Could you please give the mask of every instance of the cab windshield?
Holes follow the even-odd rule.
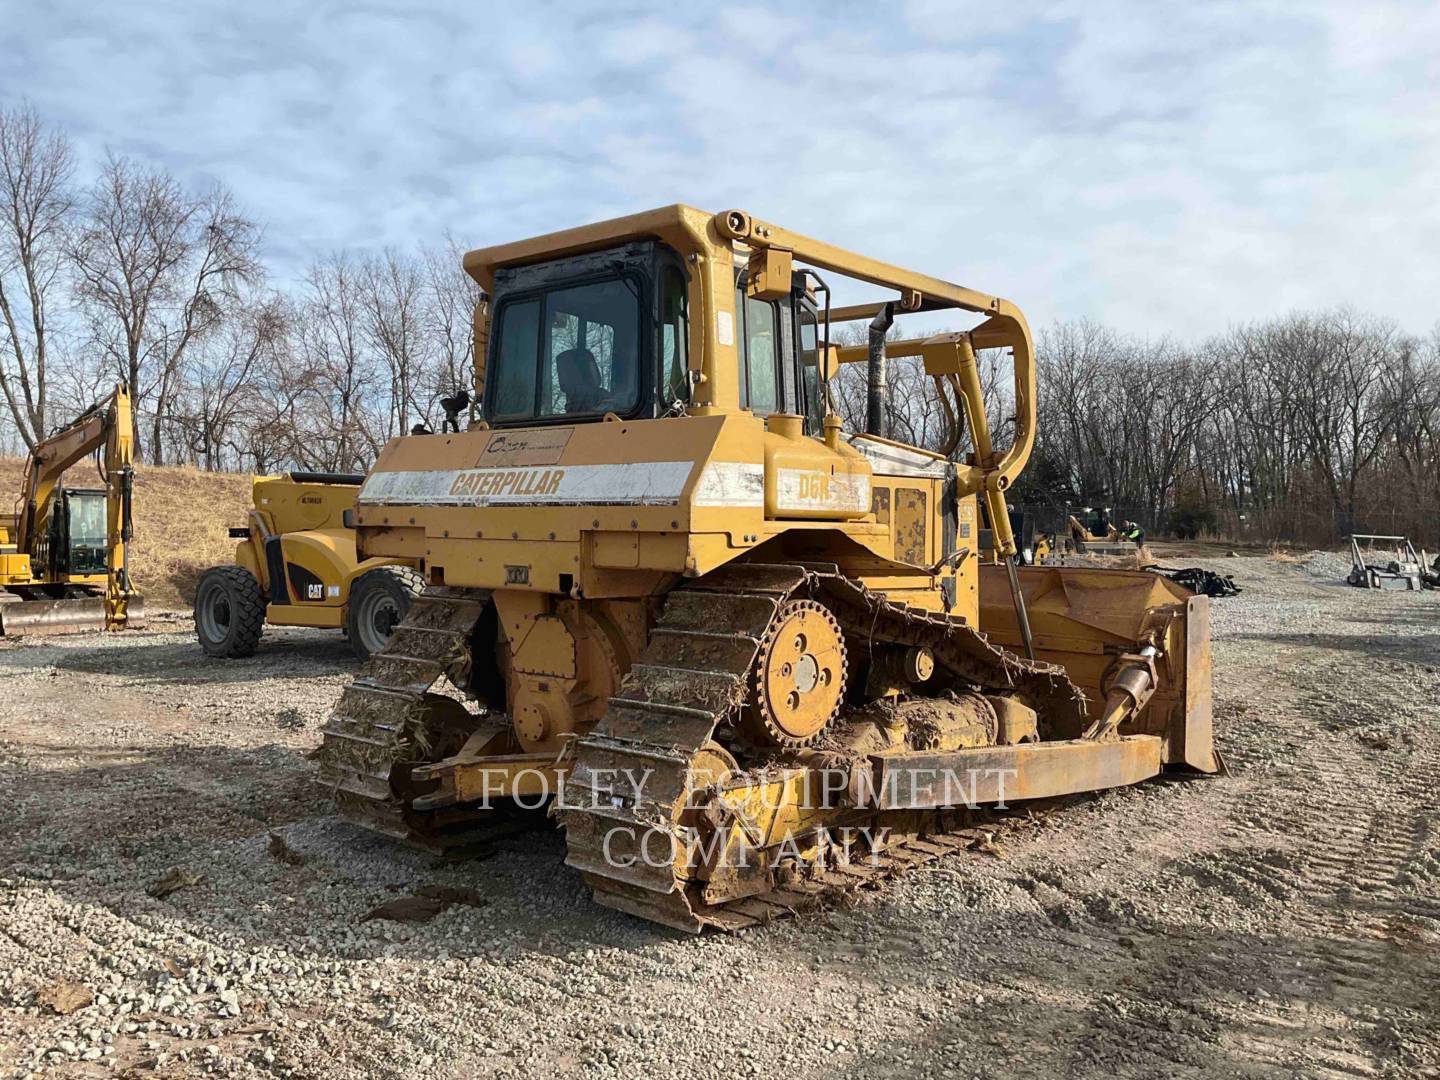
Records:
[[[632,413],[639,403],[639,342],[641,311],[639,282],[633,275],[620,275],[577,285],[553,288],[537,295],[521,296],[503,303],[498,313],[498,342],[492,353],[494,369],[490,379],[493,418],[503,421]]]
[[[107,502],[104,493],[72,492],[68,496],[69,560],[69,572],[73,574],[90,574],[104,572],[106,568],[107,520]]]

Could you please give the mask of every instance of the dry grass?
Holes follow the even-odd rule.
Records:
[[[1157,557],[1148,544],[1123,555],[1105,555],[1092,552],[1082,553],[1061,554],[1065,565],[1106,569],[1124,569],[1129,570],[1140,569],[1157,561]]]
[[[189,467],[152,467],[137,463],[134,516],[135,532],[130,561],[135,581],[151,609],[189,608],[199,574],[211,565],[232,561],[235,542],[227,537],[227,527],[243,524],[250,504],[251,479],[249,475],[209,473]],[[24,459],[0,456],[0,513],[10,513],[21,484]],[[101,485],[93,465],[88,459],[67,472],[66,483],[73,487],[97,487]]]
[[[1267,552],[1267,557],[1276,561],[1288,563],[1302,562],[1309,558],[1309,552],[1298,552],[1272,545]]]

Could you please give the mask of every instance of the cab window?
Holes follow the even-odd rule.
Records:
[[[665,269],[661,305],[662,332],[661,351],[661,407],[667,408],[676,404],[688,402],[690,389],[688,365],[688,329],[686,305],[686,279],[678,267],[670,266]]]
[[[816,435],[821,433],[823,425],[824,402],[819,359],[817,315],[808,306],[798,306],[799,348],[807,434]]]
[[[107,498],[103,493],[71,492],[67,498],[69,542],[68,569],[71,574],[85,574],[102,573],[106,570],[108,543]]]
[[[740,389],[741,405],[760,416],[780,411],[778,381],[778,332],[775,304],[747,297],[742,283],[737,290],[737,312],[742,313],[744,349],[743,370]]]
[[[494,414],[500,417],[521,417],[531,415],[535,408],[540,309],[540,301],[531,300],[502,305],[499,314],[499,344],[495,354],[494,373],[491,377]]]
[[[638,404],[639,373],[640,294],[637,283],[628,275],[548,290],[538,298],[510,301],[500,306],[498,346],[494,349],[494,417],[503,420],[632,413]]]

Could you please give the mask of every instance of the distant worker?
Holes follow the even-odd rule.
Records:
[[[589,413],[597,411],[602,393],[602,389],[598,364],[593,354],[586,348],[580,347],[564,351],[556,356],[556,369],[560,387],[565,396],[565,413]]]
[[[1122,526],[1121,534],[1124,539],[1130,540],[1135,544],[1137,548],[1143,546],[1145,539],[1145,532],[1138,524],[1132,521],[1125,521]]]

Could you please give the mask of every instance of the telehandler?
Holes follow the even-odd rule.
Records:
[[[358,558],[350,517],[363,476],[351,474],[294,472],[254,477],[248,524],[229,529],[231,538],[239,540],[234,564],[209,568],[197,584],[194,608],[197,637],[206,654],[231,659],[254,655],[265,624],[343,629],[357,658],[364,660],[381,648],[423,587],[419,560],[382,557]]]
[[[463,266],[489,297],[476,311],[476,386],[482,419],[466,431],[392,439],[363,483],[354,517],[360,556],[424,560],[427,587],[386,644],[344,692],[324,728],[318,775],[352,821],[435,851],[480,841],[521,807],[550,799],[566,834],[567,856],[602,904],[684,930],[735,929],[806,908],[965,846],[955,829],[981,807],[1136,783],[1172,766],[1212,773],[1208,600],[1148,572],[1016,566],[1005,496],[1033,450],[1036,416],[1036,370],[1028,324],[1014,303],[821,243],[735,209],[716,214],[673,206],[468,253]],[[907,446],[884,431],[888,360],[918,357],[951,419],[943,447]],[[976,351],[1007,350],[1013,358],[1013,441],[996,447],[983,406]],[[845,431],[827,391],[839,363],[867,364],[868,430]],[[897,315],[976,316],[972,329],[886,343]],[[832,307],[831,276],[879,287],[874,302]],[[869,320],[869,345],[829,348],[834,323]],[[999,564],[979,565],[978,506],[994,525]]]
[[[0,521],[0,634],[54,634],[104,628],[111,631],[144,626],[144,599],[134,592],[128,564],[128,545],[133,533],[133,418],[130,395],[125,387],[117,384],[112,393],[36,445],[28,458],[14,514]],[[93,452],[103,488],[64,487],[62,483],[66,471]]]

